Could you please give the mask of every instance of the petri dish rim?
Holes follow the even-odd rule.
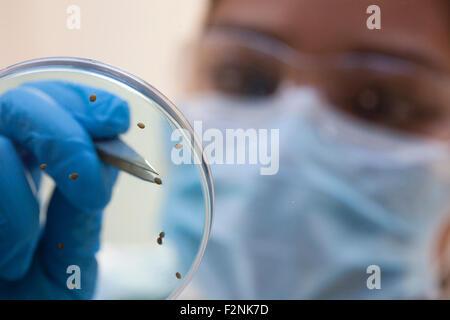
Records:
[[[205,251],[207,243],[209,238],[214,217],[214,185],[210,167],[207,162],[200,143],[193,129],[187,120],[171,101],[155,88],[144,80],[138,77],[118,68],[99,61],[85,58],[67,57],[47,57],[24,61],[10,66],[0,70],[0,80],[8,76],[33,69],[58,67],[79,69],[96,73],[120,82],[133,89],[147,98],[155,102],[169,117],[168,121],[173,121],[190,133],[192,139],[194,155],[200,160],[200,172],[203,183],[203,191],[205,195],[205,204],[206,208],[205,219],[205,225],[199,250],[195,259],[188,273],[184,278],[183,283],[173,292],[166,298],[172,300],[177,298],[191,280],[200,263]]]

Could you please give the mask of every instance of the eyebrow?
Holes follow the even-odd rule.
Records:
[[[437,62],[432,58],[421,52],[417,51],[406,50],[399,48],[393,48],[369,46],[356,46],[348,52],[365,55],[376,54],[387,56],[414,63],[440,73],[448,72],[448,71],[444,64],[441,64]]]
[[[211,23],[207,24],[206,33],[209,28],[215,28],[225,30],[240,32],[250,32],[256,34],[282,42],[290,47],[289,40],[285,37],[284,37],[279,33],[275,32],[274,30],[270,30],[266,28],[256,26],[252,26],[245,24],[233,22],[222,22],[220,23]]]
[[[346,51],[350,53],[365,55],[375,54],[395,58],[416,64],[430,69],[439,73],[450,73],[450,70],[446,67],[444,63],[440,63],[431,57],[419,51],[406,50],[401,48],[381,47],[366,45],[362,45],[360,46],[356,46]],[[249,32],[268,38],[273,39],[286,45],[293,48],[288,39],[275,31],[258,26],[251,26],[246,24],[227,21],[223,22],[217,23],[208,23],[206,31],[210,28],[216,28],[239,32]]]

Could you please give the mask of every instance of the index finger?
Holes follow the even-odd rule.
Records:
[[[37,89],[51,97],[56,103],[71,114],[93,138],[112,138],[127,131],[129,127],[129,121],[130,115],[127,103],[119,97],[99,88],[95,88],[76,83],[61,81],[39,81],[35,82],[27,82],[21,86]]]
[[[65,197],[76,207],[87,209],[96,209],[103,208],[108,202],[111,196],[112,183],[105,175],[88,132],[74,118],[70,113],[59,105],[51,96],[36,88],[28,86],[21,86],[5,93],[0,99],[0,134],[5,135],[34,154],[40,163],[48,165],[46,170],[55,181],[58,188]],[[71,181],[71,177],[77,179]]]

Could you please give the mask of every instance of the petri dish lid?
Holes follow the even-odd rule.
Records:
[[[29,60],[0,70],[0,96],[9,90],[27,83],[38,82],[59,82],[79,84],[92,88],[92,94],[97,90],[106,91],[126,101],[130,112],[130,126],[120,139],[151,164],[160,175],[163,181],[161,185],[142,180],[121,170],[114,188],[111,200],[103,213],[100,248],[96,256],[99,265],[95,291],[88,298],[101,299],[172,299],[177,297],[189,282],[198,266],[205,250],[213,221],[214,195],[213,182],[209,166],[204,158],[201,146],[190,124],[176,107],[162,94],[143,80],[117,68],[94,60],[64,57]],[[41,181],[35,186],[40,203],[41,228],[45,224],[46,212],[55,184],[50,176],[43,172]],[[180,163],[180,155],[185,158],[191,160]]]

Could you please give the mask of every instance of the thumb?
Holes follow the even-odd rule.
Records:
[[[73,290],[73,294],[86,298],[92,297],[95,287],[97,272],[97,264],[95,256],[100,246],[100,235],[102,219],[102,212],[100,209],[96,210],[82,209],[76,207],[71,204],[58,189],[55,189],[48,208],[46,225],[38,249],[39,258],[43,267],[47,273],[62,290],[70,290],[67,286],[67,278],[71,275],[67,273],[68,266],[75,266],[79,267],[81,279],[81,290]],[[116,169],[107,164],[103,164],[103,176],[108,188],[112,188],[118,173]]]

